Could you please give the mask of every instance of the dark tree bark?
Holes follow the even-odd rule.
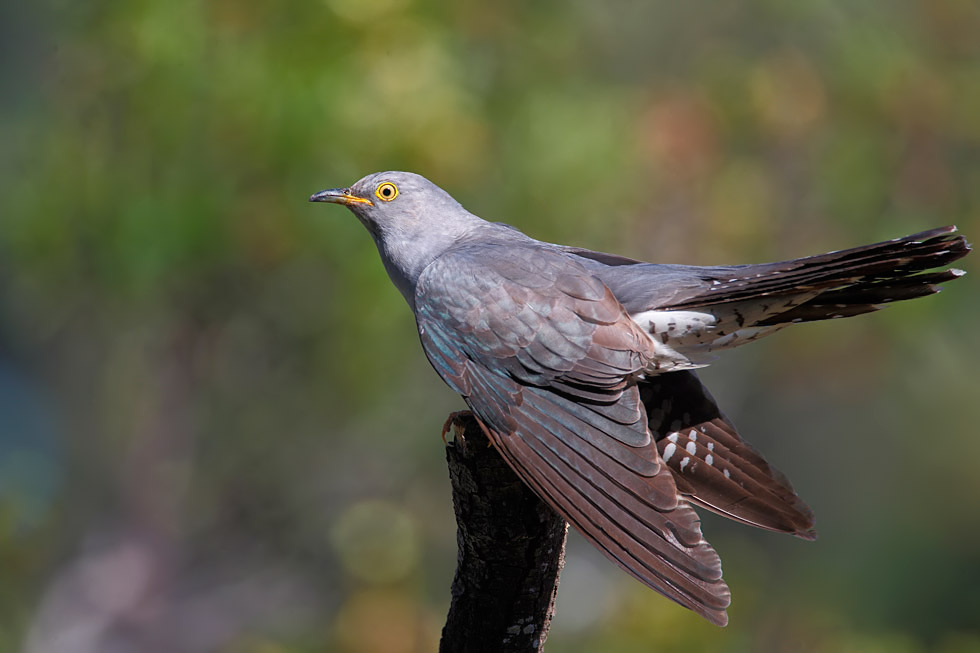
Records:
[[[543,650],[553,614],[559,574],[564,562],[566,523],[552,509],[533,494],[508,466],[489,442],[475,418],[467,412],[450,417],[457,438],[446,447],[457,525],[458,562],[451,590],[452,601],[440,645],[440,653],[476,653],[539,652]]]

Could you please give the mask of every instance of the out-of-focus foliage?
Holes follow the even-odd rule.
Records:
[[[868,242],[952,222],[980,240],[980,6],[968,0],[869,0],[857,2],[557,2],[438,3],[427,0],[327,0],[307,3],[170,0],[47,1],[0,5],[0,649],[50,653],[100,651],[434,651],[447,604],[456,543],[438,427],[460,404],[429,369],[417,346],[411,315],[387,280],[367,234],[342,208],[306,204],[308,194],[382,169],[410,169],[428,176],[486,218],[511,222],[538,237],[654,260],[710,264],[786,258]],[[788,474],[817,513],[822,539],[806,543],[705,517],[705,531],[722,555],[734,596],[730,628],[718,630],[634,582],[573,538],[550,651],[978,651],[980,602],[980,305],[976,272],[939,295],[855,320],[802,327],[724,357],[703,375],[744,434]]]

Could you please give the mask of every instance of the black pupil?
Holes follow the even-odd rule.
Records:
[[[382,188],[382,196],[383,194],[386,198],[387,197],[391,196],[392,192],[392,191],[390,186],[386,186]]]

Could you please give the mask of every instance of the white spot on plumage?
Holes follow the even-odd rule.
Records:
[[[651,360],[648,369],[659,372],[673,370],[701,368],[705,363],[692,361],[683,350],[687,348],[686,339],[696,336],[716,322],[716,318],[709,313],[694,311],[646,310],[629,315],[639,327],[652,336],[652,342],[655,355]]]
[[[714,447],[714,443],[712,442],[708,442],[707,445],[707,447],[709,451],[713,451]]]
[[[705,460],[706,464],[710,465],[709,466],[713,465],[713,457],[710,453],[706,455]]]
[[[689,434],[689,438],[692,442],[696,442],[697,440],[698,434],[696,430],[692,429]]]
[[[669,443],[665,448],[662,458],[665,463],[672,457],[676,450],[676,445],[673,443]]]
[[[718,350],[732,348],[770,334],[786,326],[785,322],[774,325],[758,325],[763,321],[808,301],[818,292],[812,291],[801,291],[789,297],[772,296],[760,301],[758,297],[723,305],[708,306],[699,310],[673,310],[651,309],[632,313],[631,318],[650,335],[655,353],[648,368],[653,373],[702,367],[712,361],[711,353]]]
[[[684,457],[681,461],[679,467],[681,472],[682,471],[686,468],[685,467],[690,463],[690,457]]]
[[[669,442],[673,443],[677,443],[679,434],[675,432],[669,434],[667,438]]]
[[[696,455],[697,447],[696,443],[690,440],[685,448],[688,453],[693,456]]]
[[[723,473],[726,478],[730,478],[730,473],[728,469],[724,469],[723,472]]]
[[[649,333],[660,333],[669,331],[671,326],[684,333],[709,326],[717,322],[717,318],[711,313],[699,311],[669,310],[647,310],[631,314],[632,319]]]

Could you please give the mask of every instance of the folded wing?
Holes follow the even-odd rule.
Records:
[[[759,452],[741,438],[732,422],[725,417],[693,371],[681,371],[651,377],[640,384],[640,393],[647,410],[649,426],[663,460],[673,472],[677,488],[689,501],[740,522],[764,529],[792,534],[805,539],[815,539],[813,512],[798,496],[785,476],[769,464]]]
[[[422,344],[432,364],[449,385],[462,394],[500,452],[521,478],[610,558],[642,582],[718,624],[726,624],[730,597],[716,552],[702,537],[698,515],[680,498],[671,472],[663,463],[649,428],[636,380],[653,355],[650,342],[605,285],[565,255],[547,248],[481,245],[446,253],[427,268],[418,282],[416,310]]]

